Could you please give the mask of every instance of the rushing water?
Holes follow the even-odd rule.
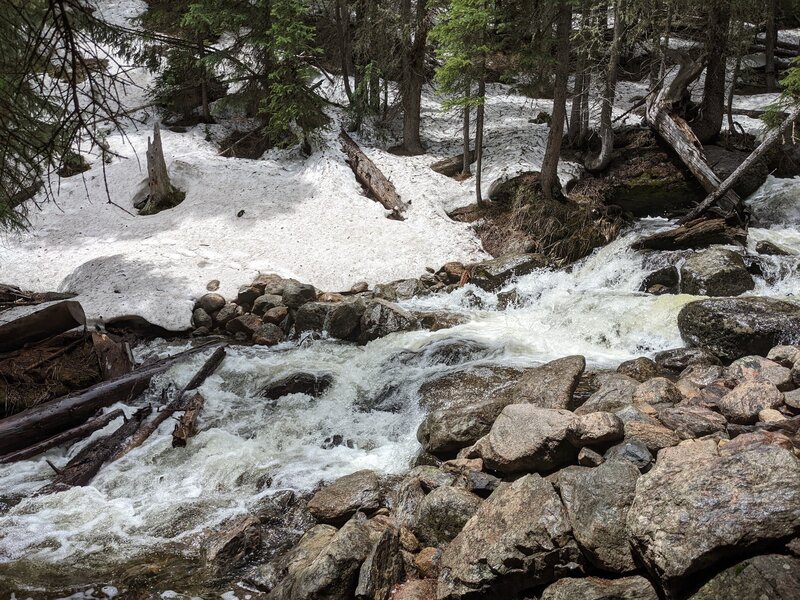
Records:
[[[115,567],[154,553],[195,557],[205,532],[232,517],[254,511],[269,496],[282,489],[310,490],[317,484],[365,467],[393,474],[406,470],[418,450],[415,432],[424,415],[416,403],[420,383],[454,366],[442,363],[437,348],[454,341],[472,341],[462,358],[467,362],[528,366],[569,354],[583,354],[593,367],[614,366],[622,360],[681,345],[675,316],[691,296],[649,296],[638,291],[642,279],[652,270],[681,259],[679,255],[635,253],[628,248],[636,238],[669,225],[665,220],[644,220],[614,242],[566,271],[540,271],[513,283],[523,299],[517,307],[497,310],[497,297],[468,286],[453,293],[416,299],[407,303],[408,308],[454,312],[467,317],[463,325],[433,333],[424,331],[393,335],[362,347],[326,340],[284,345],[275,349],[232,348],[220,369],[200,388],[207,401],[200,420],[201,431],[185,449],[172,449],[169,442],[172,423],[168,422],[140,448],[102,469],[91,485],[48,496],[34,496],[34,492],[50,480],[52,473],[46,461],[62,466],[84,445],[80,443],[15,465],[0,466],[0,590],[69,587],[85,582],[107,581]],[[764,257],[754,293],[791,298],[800,293],[800,184],[772,179],[750,200],[756,220],[750,234],[751,251],[757,241],[769,240],[795,253],[787,257]],[[258,395],[263,386],[276,378],[299,371],[333,375],[334,384],[317,399],[297,393],[272,402]],[[168,382],[184,385],[206,357],[198,356],[154,383],[137,405],[157,399],[157,390]],[[183,348],[161,342],[138,349],[140,358],[176,352]],[[392,389],[392,411],[374,409],[375,399]],[[94,597],[114,596],[115,588],[95,588]],[[325,439],[341,436],[345,443],[332,447]],[[96,438],[120,425],[114,422]]]

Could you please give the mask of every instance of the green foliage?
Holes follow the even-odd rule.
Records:
[[[785,77],[781,80],[782,92],[777,101],[769,106],[761,118],[770,129],[779,126],[783,120],[782,111],[793,108],[800,103],[800,58],[795,58]]]

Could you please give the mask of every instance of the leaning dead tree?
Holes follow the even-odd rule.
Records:
[[[148,147],[146,152],[148,173],[148,195],[145,203],[140,213],[144,215],[151,215],[175,206],[184,199],[185,194],[173,186],[170,180],[164,157],[159,125],[155,122],[153,139],[148,138]]]
[[[347,161],[359,182],[364,186],[373,198],[391,212],[388,218],[396,220],[404,220],[402,214],[408,206],[398,194],[393,184],[364,153],[357,144],[343,129],[339,134],[342,141],[342,148],[347,157]]]

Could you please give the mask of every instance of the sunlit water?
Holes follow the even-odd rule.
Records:
[[[391,474],[405,471],[419,450],[415,432],[424,415],[417,403],[420,383],[455,366],[438,362],[436,348],[453,341],[471,340],[477,350],[466,355],[465,362],[529,366],[569,354],[583,354],[593,367],[613,366],[624,360],[682,345],[675,316],[691,296],[649,296],[638,291],[644,277],[653,270],[681,259],[678,255],[635,253],[628,248],[636,238],[669,225],[665,220],[644,220],[613,243],[564,272],[540,271],[513,282],[523,299],[520,306],[500,311],[495,296],[468,286],[448,295],[429,296],[405,303],[408,308],[460,313],[468,319],[463,325],[433,333],[424,331],[393,335],[362,347],[325,340],[285,345],[276,349],[231,348],[221,368],[200,388],[206,399],[198,434],[185,449],[172,449],[169,438],[174,423],[168,422],[139,449],[102,469],[91,485],[48,496],[32,496],[53,475],[46,458],[57,467],[66,463],[84,444],[51,451],[35,459],[0,468],[0,590],[92,582],[92,574],[113,572],[113,566],[156,551],[194,556],[202,542],[204,531],[229,519],[256,510],[265,497],[283,489],[310,490],[317,484],[366,467]],[[800,182],[771,180],[750,200],[756,220],[749,245],[766,239],[795,253],[788,257],[764,257],[755,293],[792,299],[800,293]],[[300,371],[332,375],[334,383],[319,399],[297,394],[271,402],[258,393],[271,380]],[[152,384],[150,393],[135,404],[155,401],[163,384],[184,385],[206,358],[199,355]],[[177,352],[184,347],[154,342],[138,350],[140,358]],[[393,412],[370,408],[385,389],[394,389]],[[324,440],[341,435],[345,443],[332,448]],[[118,422],[92,437],[113,431]]]

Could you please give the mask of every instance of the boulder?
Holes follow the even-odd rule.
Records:
[[[675,432],[660,424],[655,424],[638,421],[630,421],[625,424],[625,440],[635,439],[645,445],[650,452],[655,453],[663,448],[677,445],[681,439]]]
[[[281,306],[268,309],[264,314],[263,319],[266,323],[270,323],[275,325],[279,325],[285,321],[289,314],[289,307]]]
[[[224,297],[217,293],[207,293],[200,297],[195,304],[195,308],[201,308],[209,314],[212,314],[225,306],[226,302]]]
[[[306,567],[326,548],[337,532],[336,528],[328,525],[317,525],[308,529],[295,546],[291,548],[288,552],[277,559],[259,567],[257,579],[258,583],[267,589],[276,591],[269,597],[278,600],[289,600],[288,594],[291,590],[285,587],[281,590],[278,586],[284,580],[290,581],[292,576]]]
[[[393,587],[404,579],[405,571],[403,557],[401,551],[398,531],[387,528],[373,546],[361,567],[355,594],[356,600],[391,600]]]
[[[526,370],[509,392],[515,403],[530,403],[543,408],[564,409],[571,410],[576,408],[573,401],[573,394],[584,371],[586,364],[583,356],[569,356],[545,364],[541,366]]]
[[[448,373],[425,382],[421,385],[418,393],[420,406],[429,411],[467,406],[481,401],[486,398],[502,396],[506,397],[510,396],[508,390],[512,388],[523,372],[518,369],[493,365],[472,367]],[[427,356],[424,361],[430,364],[433,357]]]
[[[737,296],[754,288],[755,283],[740,255],[730,250],[718,249],[709,249],[691,255],[683,264],[680,269],[681,279],[680,287],[682,293],[707,296]]]
[[[753,557],[738,563],[716,575],[691,596],[689,600],[715,600],[731,598],[749,599],[780,600],[800,597],[800,558],[773,554]]]
[[[377,510],[380,506],[382,498],[381,483],[380,479],[374,471],[368,470],[362,470],[340,478],[319,490],[311,499],[308,504],[308,510],[319,522],[336,525],[345,522],[359,510],[367,513]]]
[[[425,579],[423,580],[409,580],[401,584],[396,590],[391,600],[436,600],[436,580]]]
[[[282,329],[273,323],[263,323],[253,334],[253,343],[259,345],[272,346],[285,341],[286,337]]]
[[[596,379],[599,384],[597,391],[581,406],[575,410],[575,414],[582,415],[597,412],[615,412],[633,403],[634,394],[641,382],[626,375],[615,373],[602,373],[597,375]]]
[[[240,306],[247,307],[253,307],[255,300],[264,294],[258,287],[250,286],[243,286],[239,288],[237,296],[237,302]]]
[[[580,416],[576,421],[574,427],[568,434],[568,439],[574,446],[579,447],[597,445],[622,440],[624,435],[624,425],[621,419],[613,413],[597,412]]]
[[[793,388],[791,369],[780,365],[773,361],[759,356],[747,356],[736,360],[728,367],[728,375],[740,382],[755,379],[762,379],[768,381],[776,386],[779,390],[787,391]]]
[[[575,461],[578,451],[568,442],[568,437],[575,427],[577,419],[570,411],[558,409],[544,409],[528,404],[512,404],[505,407],[497,418],[488,434],[476,442],[467,454],[467,458],[482,458],[486,468],[504,473],[540,471],[550,471]]]
[[[407,477],[413,477],[417,478],[422,486],[423,490],[428,493],[440,487],[452,486],[456,480],[456,476],[453,472],[448,472],[434,466],[428,465],[419,465],[410,470]]]
[[[598,466],[604,462],[603,456],[597,452],[587,447],[583,447],[578,454],[578,464],[587,467],[594,467]]]
[[[639,470],[630,462],[617,460],[604,463],[594,468],[571,467],[560,472],[558,483],[560,494],[572,526],[575,539],[588,560],[599,569],[615,573],[623,573],[635,570],[636,566],[629,545],[626,527],[627,515],[634,498],[636,483],[640,475]]]
[[[440,548],[426,547],[421,550],[414,560],[414,564],[421,577],[437,579],[441,562],[441,558],[443,553]]]
[[[680,278],[678,270],[675,266],[669,266],[656,270],[645,277],[640,286],[639,291],[657,295],[665,294],[669,293],[674,294],[678,293],[679,289]]]
[[[748,152],[730,149],[715,145],[704,145],[703,150],[708,164],[722,181],[728,178],[749,156]],[[761,158],[748,167],[733,187],[733,191],[742,198],[746,198],[756,192],[766,180],[770,172],[766,159]]]
[[[252,312],[262,317],[267,311],[276,307],[282,306],[282,297],[274,294],[263,294],[255,299],[252,304]]]
[[[669,406],[675,405],[683,400],[683,396],[676,386],[669,380],[663,377],[655,377],[639,385],[634,392],[633,399],[634,405],[647,404],[654,407]]]
[[[784,402],[787,406],[796,410],[800,410],[800,389],[784,393]]]
[[[302,372],[297,372],[273,381],[260,390],[259,396],[274,400],[286,395],[299,393],[308,395],[312,397],[317,397],[324,393],[333,383],[333,377],[328,374],[318,374]]]
[[[229,321],[225,328],[228,333],[234,335],[238,333],[242,333],[249,338],[257,331],[260,329],[263,324],[262,320],[258,316],[251,314],[244,314]]]
[[[363,344],[399,331],[415,330],[418,326],[416,318],[396,304],[380,299],[374,299],[368,303],[360,320],[360,334],[359,341]]]
[[[212,318],[204,309],[200,308],[196,308],[192,314],[192,323],[195,328],[205,327],[210,330],[212,329],[214,323]]]
[[[691,365],[720,365],[720,359],[710,352],[701,348],[678,348],[660,352],[656,354],[654,360],[659,367],[666,370],[676,372],[681,372]]]
[[[283,293],[288,280],[286,280],[276,274],[260,274],[250,285],[259,289],[261,294],[267,294],[281,296]]]
[[[777,408],[783,404],[784,396],[772,383],[764,380],[747,380],[721,398],[719,402],[719,409],[729,422],[740,424],[752,424],[757,422],[759,412],[765,409]]]
[[[617,460],[626,461],[638,468],[640,472],[647,472],[655,460],[647,448],[641,441],[634,439],[630,439],[608,449],[603,457],[606,462]]]
[[[704,348],[723,359],[731,360],[750,355],[766,355],[770,349],[779,344],[791,344],[800,340],[800,305],[769,298],[749,297],[745,298],[725,298],[702,300],[687,304],[679,313],[678,324],[683,339],[691,345]]]
[[[701,388],[708,386],[717,381],[725,378],[726,372],[722,366],[716,365],[693,365],[686,368],[680,375],[680,381],[688,381]]]
[[[658,595],[650,582],[642,576],[633,576],[610,580],[597,577],[575,578],[563,578],[546,588],[541,596],[541,600],[658,600]]]
[[[523,253],[508,255],[482,262],[472,266],[470,282],[487,291],[493,291],[502,287],[513,278],[529,274],[538,269],[546,268],[550,266],[548,258],[541,254],[533,254]]]
[[[325,329],[331,337],[344,340],[355,340],[358,335],[358,331],[361,319],[367,307],[364,302],[360,297],[352,300],[348,300],[335,304],[328,314],[327,320],[325,324]]]
[[[296,309],[300,307],[304,304],[316,300],[317,292],[313,285],[303,284],[294,280],[285,280],[282,295],[282,304],[292,309]]]
[[[628,515],[628,530],[634,552],[654,577],[661,581],[668,590],[673,589],[692,574],[739,555],[751,548],[788,537],[800,531],[800,460],[791,452],[777,445],[758,443],[720,446],[710,441],[686,441],[675,447],[662,450],[653,469],[638,480],[634,501]],[[731,446],[724,453],[719,450]]]
[[[682,439],[691,439],[726,431],[727,421],[721,414],[701,406],[680,404],[673,407],[666,407],[659,410],[658,415],[659,420],[672,430]]]
[[[567,574],[581,563],[581,557],[572,535],[570,524],[563,506],[551,483],[535,474],[525,476],[512,483],[503,483],[479,508],[462,530],[444,551],[437,589],[437,599],[442,600],[477,598],[510,598],[522,590],[548,583]]]
[[[645,357],[640,357],[635,359],[623,362],[617,367],[617,372],[621,374],[626,375],[642,383],[661,375],[661,369],[653,360]]]
[[[430,546],[437,547],[444,546],[454,539],[463,528],[467,521],[475,514],[482,502],[481,498],[468,491],[446,486],[436,488],[425,497],[420,504],[414,521],[410,527],[420,541]]]
[[[219,310],[214,318],[218,326],[224,328],[232,320],[242,315],[244,311],[241,306],[232,303],[228,303]]]
[[[422,445],[425,451],[434,454],[445,454],[454,453],[473,444],[480,438],[488,433],[501,411],[508,404],[508,400],[498,400],[491,399],[453,408],[446,408],[433,411],[426,416],[417,431],[417,439]]]
[[[322,331],[329,314],[333,306],[332,304],[320,302],[312,301],[305,303],[297,309],[294,315],[295,329],[298,333],[306,331]]]
[[[757,241],[755,248],[757,254],[770,256],[789,256],[790,252],[774,243],[766,240]]]
[[[771,348],[766,358],[784,367],[791,369],[800,359],[800,346],[784,345]]]

